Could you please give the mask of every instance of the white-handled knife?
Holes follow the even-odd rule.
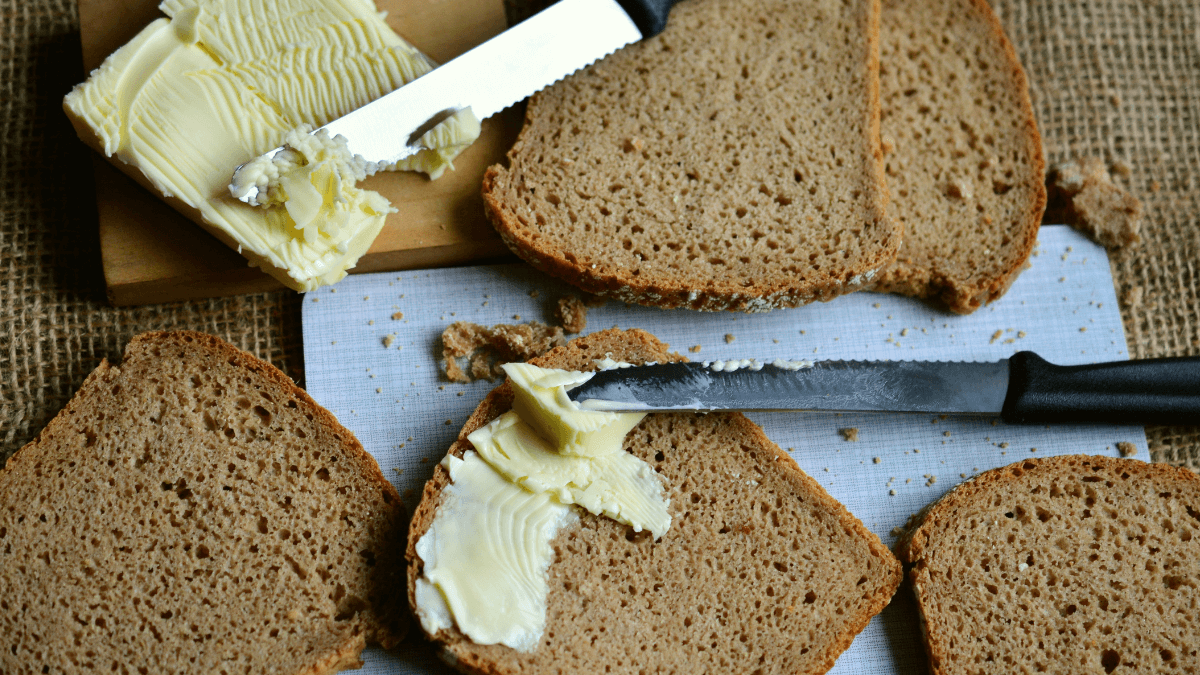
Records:
[[[421,150],[413,145],[424,133],[455,112],[470,107],[477,118],[484,119],[626,45],[661,32],[675,0],[561,0],[550,7],[402,87],[322,127],[331,136],[342,135],[348,140],[350,152],[370,162],[391,165]],[[250,184],[244,193],[235,195],[243,201],[254,204],[258,189]],[[283,148],[276,148],[262,157],[272,157]],[[241,185],[235,169],[232,185]]]
[[[792,411],[797,410],[950,413],[992,415],[1013,423],[1200,424],[1200,357],[1162,358],[1070,366],[1053,365],[1031,352],[1018,352],[1008,359],[990,363],[894,361],[779,361],[764,363],[751,360],[663,364],[602,370],[567,394],[585,409],[615,411]]]

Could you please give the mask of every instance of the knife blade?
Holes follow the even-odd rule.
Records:
[[[546,9],[402,87],[320,128],[332,135],[346,137],[350,152],[372,163],[391,165],[421,150],[415,144],[425,132],[455,112],[470,107],[477,118],[484,119],[626,45],[662,31],[671,6],[678,0],[561,0]],[[256,203],[258,188],[250,184],[234,195],[246,203]],[[243,165],[236,168],[230,185],[242,185],[237,176]],[[281,146],[261,156],[268,159],[281,151]]]
[[[750,360],[660,364],[604,370],[566,393],[584,409],[615,411],[803,411],[948,413],[998,416],[1010,423],[1200,424],[1200,357],[1167,358],[1070,366],[1053,365],[1031,352],[1021,352],[999,362],[838,361],[778,361],[767,363]]]

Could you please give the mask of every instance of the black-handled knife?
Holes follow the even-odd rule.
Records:
[[[1009,423],[1200,424],[1200,357],[1166,358],[1070,366],[1053,365],[1032,352],[1020,352],[1007,359],[992,363],[892,361],[722,361],[666,364],[605,370],[567,393],[587,409],[620,411],[715,410],[764,411],[881,411],[996,415]]]
[[[402,87],[322,127],[331,136],[345,136],[350,152],[380,166],[391,166],[422,149],[417,143],[424,133],[451,114],[469,107],[478,119],[485,119],[581,68],[633,42],[658,34],[665,28],[668,15],[676,0],[561,0],[546,9]],[[254,182],[239,180],[236,170],[233,177],[234,196],[249,203],[257,203],[259,188]],[[271,157],[282,149],[278,147],[262,156]]]

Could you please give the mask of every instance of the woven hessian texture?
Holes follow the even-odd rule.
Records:
[[[111,308],[104,300],[89,155],[61,113],[61,97],[82,78],[76,6],[69,0],[0,0],[0,121],[4,152],[0,161],[0,460],[25,444],[60,409],[102,357],[117,360],[129,337],[149,329],[187,328],[209,332],[270,361],[303,383],[299,298],[289,292],[134,308]],[[1113,176],[1146,203],[1142,246],[1114,255],[1112,264],[1132,358],[1200,354],[1200,146],[1200,2],[1184,0],[1057,2],[1053,0],[1000,0],[993,4],[1029,74],[1036,116],[1050,164],[1075,156],[1098,155],[1117,168]],[[1200,427],[1151,427],[1147,429],[1153,459],[1200,468]]]

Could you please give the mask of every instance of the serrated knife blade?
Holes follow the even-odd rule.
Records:
[[[482,121],[547,86],[643,37],[642,25],[649,31],[660,30],[674,0],[623,0],[638,19],[637,23],[617,0],[561,0],[541,12],[398,89],[322,127],[332,136],[341,135],[347,139],[350,152],[370,162],[392,165],[420,150],[414,144],[424,132],[451,114],[468,107]],[[257,188],[249,187],[237,197],[248,203],[255,203]],[[271,157],[282,149],[278,147],[262,156]],[[237,167],[231,184],[238,184]]]
[[[751,360],[662,364],[602,370],[567,394],[585,409],[615,411],[786,411],[901,412],[994,415],[1010,423],[1200,424],[1200,357],[1163,358],[1066,366],[1051,364],[1032,352],[1020,352],[998,362],[839,361],[781,361],[762,363]]]
[[[753,361],[739,362],[672,363],[601,371],[567,394],[585,409],[624,411],[660,410],[823,411],[869,411],[998,414],[1003,406],[1009,378],[1008,361],[989,363],[939,362],[793,361],[778,365]]]

